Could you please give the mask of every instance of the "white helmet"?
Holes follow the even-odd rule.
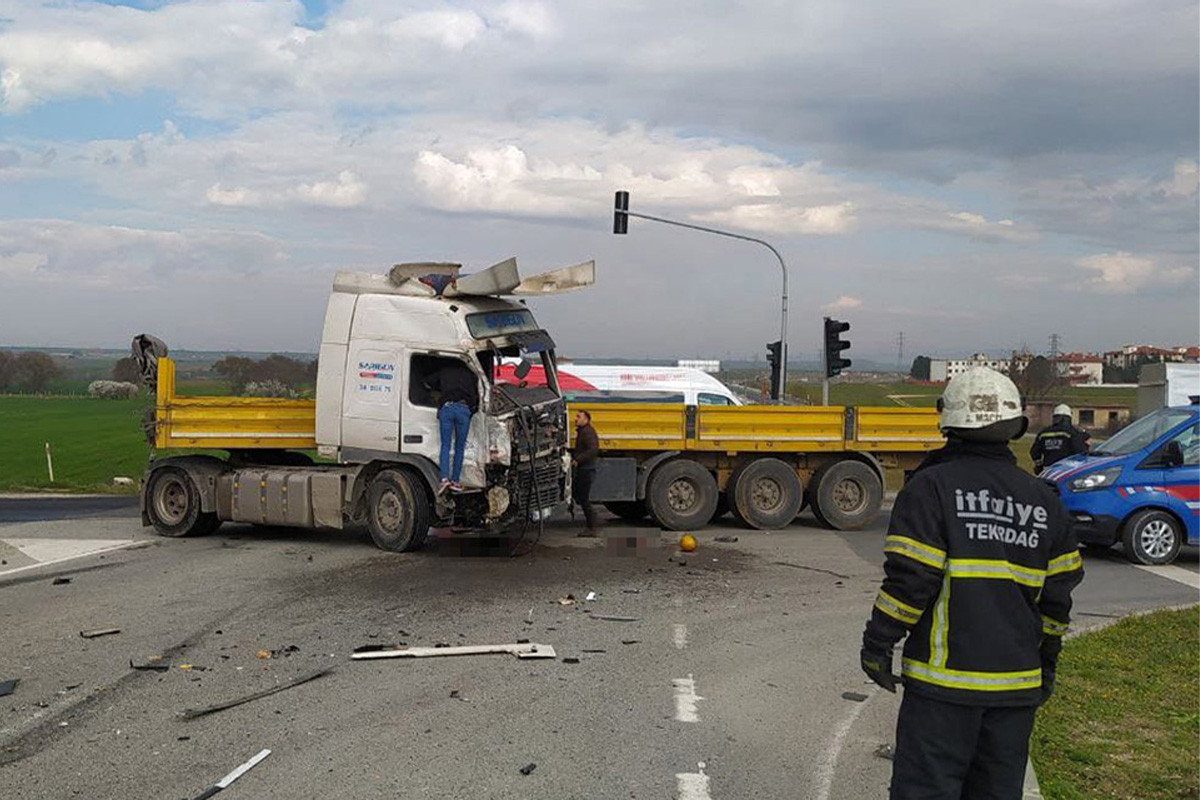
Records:
[[[974,367],[952,378],[947,384],[938,405],[940,412],[940,427],[943,431],[949,428],[967,430],[981,429],[999,422],[1016,419],[1023,416],[1021,401],[1018,389],[1008,377],[997,371],[986,367]]]
[[[1072,416],[1072,411],[1069,405],[1065,404],[1059,404],[1053,409],[1052,416]]]

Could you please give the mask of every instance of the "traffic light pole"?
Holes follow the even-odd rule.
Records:
[[[787,323],[788,313],[788,269],[782,256],[776,248],[764,240],[744,235],[707,227],[620,209],[619,213],[638,218],[709,233],[759,244],[769,249],[779,261],[782,277],[780,342],[781,342],[780,385],[780,397],[774,399],[781,400],[786,396],[786,388],[788,349],[788,327]]]

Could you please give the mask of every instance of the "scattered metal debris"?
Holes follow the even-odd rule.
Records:
[[[534,763],[530,763],[525,766],[520,768],[519,772],[523,775],[528,776],[535,770],[537,765]]]
[[[72,579],[67,577],[58,576],[60,577],[55,577],[52,581],[52,585],[59,585],[70,584]]]
[[[566,664],[579,664],[581,660],[577,657],[563,657],[562,662]]]
[[[205,800],[215,795],[226,788],[272,753],[270,749],[264,749],[198,795],[193,800]]]
[[[713,538],[715,542],[726,543],[735,543],[739,541],[739,537],[735,536],[724,535]]]
[[[876,748],[874,752],[874,755],[879,758],[889,760],[894,760],[895,753],[895,749],[893,745],[885,743]]]
[[[598,653],[600,654],[607,653],[607,650],[602,648],[585,648],[580,650],[583,653],[591,653],[595,654]]]
[[[237,706],[295,687],[326,675],[333,671],[331,666],[312,673],[306,674],[274,687],[254,693],[232,700],[197,709],[186,709],[181,713],[182,719],[189,720]]]
[[[841,698],[857,702],[862,702],[868,700],[868,695],[856,692],[851,692],[847,691],[842,693]]]
[[[598,615],[594,614],[590,618],[598,620],[620,622],[632,622],[641,621],[639,617],[616,615]]]
[[[20,681],[19,677],[18,679],[11,679],[0,681],[0,697],[9,695],[13,693],[17,685]]]
[[[511,654],[523,659],[546,658],[555,658],[556,654],[552,646],[533,643],[516,643],[512,644],[490,645],[392,648],[352,653],[351,658],[355,660],[386,658],[414,658],[427,657],[496,654]]]
[[[170,665],[165,663],[151,663],[135,664],[131,658],[129,664],[131,669],[141,671],[149,671],[166,672],[170,670]]]
[[[99,629],[83,631],[78,632],[80,636],[87,639],[95,638],[103,636],[117,634],[122,630],[118,628],[107,628],[105,629]]]

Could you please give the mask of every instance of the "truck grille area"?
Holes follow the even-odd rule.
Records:
[[[514,478],[512,491],[514,504],[520,512],[525,513],[537,509],[556,506],[565,500],[565,478],[563,474],[561,457],[554,455],[533,461],[532,471],[529,462],[516,463],[511,470]]]

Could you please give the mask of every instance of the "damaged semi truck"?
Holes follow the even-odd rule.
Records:
[[[224,521],[309,528],[366,525],[374,542],[384,550],[405,551],[419,547],[434,524],[502,533],[546,517],[570,496],[567,410],[558,385],[554,342],[519,297],[550,295],[595,283],[594,261],[521,279],[513,258],[476,273],[460,274],[460,264],[397,264],[386,276],[342,271],[336,275],[327,307],[319,357],[315,400],[296,399],[180,396],[176,391],[175,366],[160,343],[146,336],[135,339],[134,352],[157,401],[149,433],[155,453],[141,484],[141,520],[166,537],[211,532]],[[448,363],[461,363],[477,376],[481,408],[471,419],[462,475],[463,493],[440,493],[438,399],[429,378]],[[497,384],[492,376],[502,359],[519,359],[518,376],[530,370],[535,361],[546,379],[538,384]],[[219,450],[223,455],[178,454],[181,449]]]

